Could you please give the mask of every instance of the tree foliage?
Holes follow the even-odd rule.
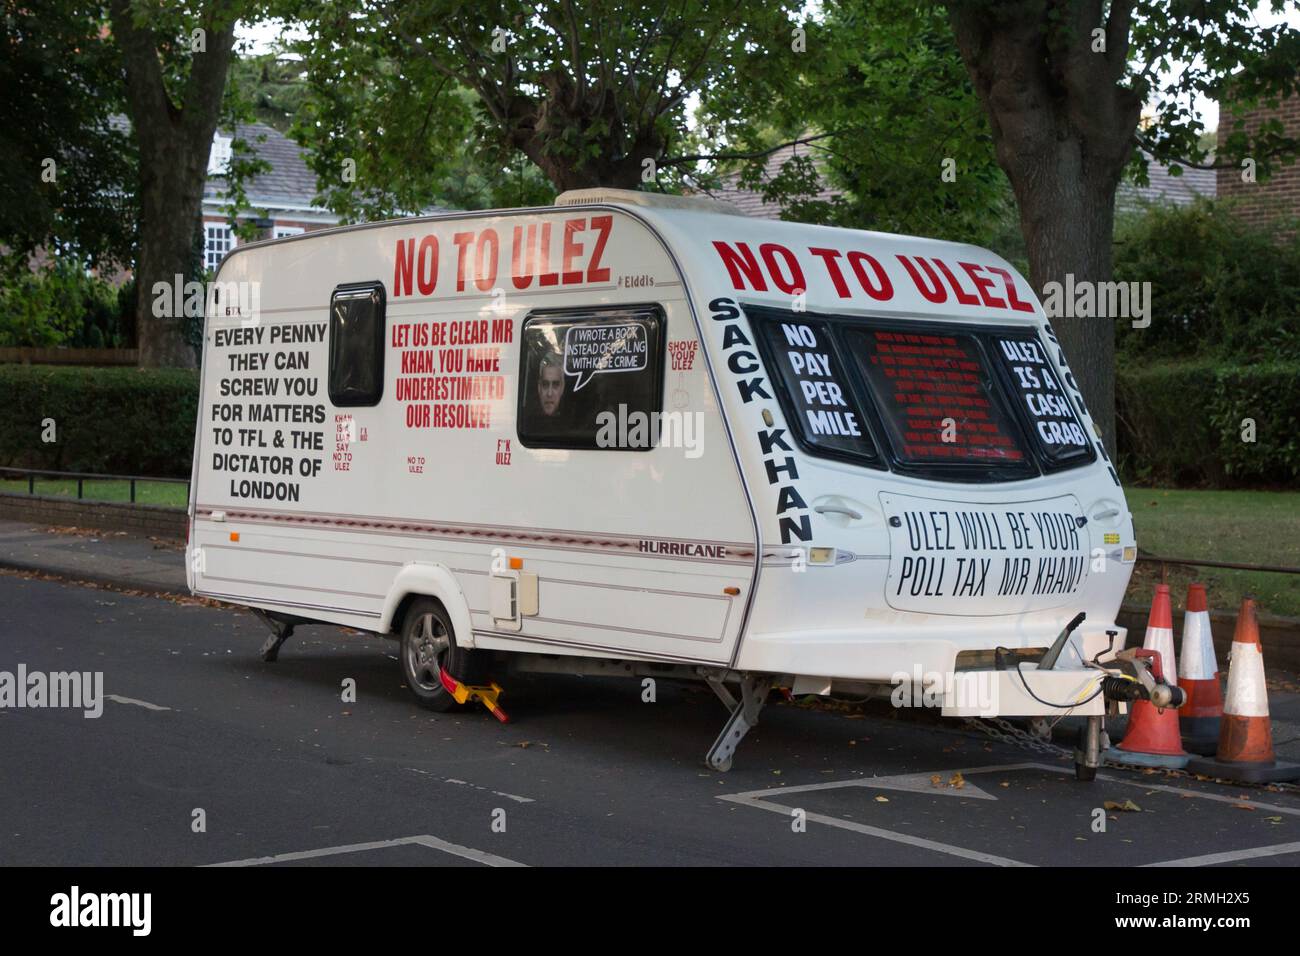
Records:
[[[314,163],[332,205],[350,215],[422,208],[438,197],[506,199],[505,206],[531,202],[552,191],[599,185],[675,189],[694,164],[698,143],[687,120],[693,98],[746,89],[753,98],[744,114],[719,120],[712,134],[724,140],[730,129],[744,124],[774,71],[769,64],[775,53],[788,48],[795,4],[789,0],[754,6],[735,0],[684,0],[674,3],[548,0],[483,6],[447,0],[398,3],[379,0],[345,0],[322,10],[305,4],[294,11],[307,22],[308,38],[294,46],[310,77],[311,95],[294,130],[316,152]],[[340,176],[348,159],[355,161],[355,184]],[[480,181],[467,180],[466,170],[481,170]]]
[[[41,246],[53,247],[62,256],[84,265],[127,264],[132,259],[136,210],[134,188],[136,154],[126,130],[113,117],[121,110],[123,93],[112,38],[102,35],[103,15],[96,6],[73,2],[50,2],[34,7],[9,2],[0,14],[0,153],[7,163],[0,181],[0,243],[8,249],[10,265],[25,270],[28,255]]]

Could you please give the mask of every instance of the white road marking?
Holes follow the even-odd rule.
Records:
[[[429,835],[417,835],[411,837],[346,845],[210,864],[207,867],[246,867],[317,858],[350,853],[370,851],[409,845],[418,845],[493,867],[523,867],[528,865],[479,850],[454,844]]]
[[[806,813],[806,819],[812,821],[849,830],[882,839],[988,864],[1010,867],[1029,867],[1034,865],[995,855],[967,849],[944,843],[815,813]],[[720,795],[718,799],[779,813],[789,817],[796,808],[772,803],[766,800],[738,795]]]
[[[1154,863],[1143,864],[1146,867],[1198,867],[1249,859],[1255,859],[1296,853],[1300,853],[1300,841],[1285,844],[1234,851],[1229,851]]]
[[[434,777],[445,783],[462,786],[489,793],[520,803],[530,803],[535,802],[533,799],[500,791],[492,790],[488,788],[455,778],[441,778],[432,772],[413,768],[405,768],[406,770],[420,774]]]
[[[847,780],[790,787],[770,788],[729,795],[719,795],[718,799],[779,813],[788,816],[797,808],[771,802],[767,797],[850,787],[895,789],[955,796],[967,795],[979,799],[990,799],[989,795],[973,787],[980,795],[965,793],[971,784],[960,790],[932,787],[929,774],[905,774],[878,778],[863,777]],[[1027,867],[1032,864],[924,838],[815,813],[806,813],[808,820],[883,839],[996,866]],[[959,771],[965,777],[971,774],[1037,768],[1034,762],[952,769],[938,772],[946,780]],[[913,782],[923,780],[926,786],[913,788]]]
[[[1239,796],[1227,796],[1160,784],[1145,784],[1108,774],[1099,774],[1097,778],[1110,782],[1122,783],[1147,789],[1186,795],[1211,801],[1232,804],[1247,804],[1256,808],[1284,814],[1300,816],[1300,808],[1279,805],[1255,801],[1249,795]]]
[[[911,790],[911,785],[903,785],[913,779],[924,781],[925,785],[915,792],[926,792],[936,795],[964,795],[971,785],[959,790],[931,786],[930,779],[935,773],[918,773],[876,777],[860,777],[844,780],[787,787],[769,788],[734,794],[728,796],[760,799],[765,795],[770,795],[817,791],[849,787],[861,787],[903,790]],[[958,772],[965,777],[978,773],[1031,769],[1053,769],[1037,763],[1027,762],[999,765],[991,765],[943,770],[935,772],[946,781]],[[978,788],[973,788],[977,794],[983,794],[983,799],[996,799]]]
[[[170,711],[171,708],[136,699],[115,695],[105,695],[106,699],[122,704],[138,706],[155,711]]]
[[[789,816],[797,808],[771,802],[768,797],[852,787],[901,790],[935,795],[968,796],[977,799],[997,799],[968,784],[960,790],[932,787],[928,772],[871,778],[865,777],[823,783],[763,789],[717,796],[722,800]],[[1035,865],[820,814],[806,813],[808,820],[887,840],[1000,866],[1031,866]],[[1135,779],[1099,772],[1097,780],[1228,804],[1247,804],[1254,808],[1300,817],[1300,808],[1258,802],[1247,796],[1227,796],[1168,785],[1150,783],[1140,777]],[[1222,852],[1168,861],[1143,864],[1150,867],[1171,866],[1204,866],[1240,860],[1300,853],[1300,842]],[[1073,773],[1073,767],[1031,762],[943,770],[937,772],[945,781],[957,772],[967,777],[977,774],[1034,769],[1064,775]]]

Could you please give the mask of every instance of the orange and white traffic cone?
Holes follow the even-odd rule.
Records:
[[[1197,757],[1188,766],[1194,772],[1249,783],[1279,782],[1300,779],[1300,764],[1277,762],[1273,747],[1263,660],[1258,627],[1256,602],[1248,596],[1243,600],[1237,621],[1230,655],[1227,697],[1224,706],[1218,750],[1214,758]]]
[[[1180,769],[1188,764],[1189,754],[1183,750],[1180,737],[1178,711],[1171,707],[1158,709],[1150,701],[1135,701],[1130,707],[1128,724],[1122,743],[1106,752],[1106,759],[1132,766]],[[1172,612],[1168,585],[1161,584],[1156,587],[1143,646],[1159,653],[1164,680],[1170,684],[1176,684],[1176,667],[1173,646]]]
[[[1183,747],[1192,753],[1210,755],[1215,753],[1218,745],[1223,704],[1219,670],[1213,645],[1205,585],[1192,582],[1188,592],[1181,646],[1179,654],[1183,670],[1179,685],[1186,694],[1186,702],[1178,710]]]

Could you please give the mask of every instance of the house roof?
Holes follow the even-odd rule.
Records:
[[[1122,182],[1117,192],[1117,206],[1123,209],[1132,209],[1144,204],[1165,202],[1177,205],[1190,205],[1197,197],[1212,198],[1216,196],[1216,174],[1214,170],[1203,170],[1182,166],[1178,176],[1171,175],[1169,167],[1154,161],[1144,152],[1150,185],[1140,187],[1128,182]]]
[[[732,173],[723,177],[721,187],[708,191],[710,197],[732,203],[747,215],[755,218],[776,220],[781,218],[782,209],[779,204],[765,202],[760,192],[742,188],[738,184],[740,173]],[[765,162],[762,177],[762,182],[768,182],[777,176],[786,162],[796,156],[812,156],[816,159],[818,154],[805,144],[783,146],[772,153]],[[829,201],[840,193],[836,189],[822,189],[815,198]]]
[[[1190,204],[1197,197],[1213,198],[1216,194],[1216,175],[1214,171],[1182,167],[1178,176],[1171,175],[1169,167],[1153,161],[1147,156],[1149,185],[1140,187],[1127,182],[1121,184],[1117,194],[1117,205],[1121,208],[1135,208],[1145,203],[1166,202],[1181,205]],[[760,192],[738,186],[739,172],[724,176],[722,186],[707,193],[714,198],[731,202],[747,215],[755,218],[775,220],[780,219],[782,210],[778,203],[765,203]],[[763,181],[769,181],[779,174],[784,163],[796,155],[814,155],[806,145],[785,146],[770,155],[764,166]],[[835,189],[823,189],[816,198],[830,200],[839,193]]]
[[[307,164],[301,147],[270,126],[258,123],[236,126],[234,136],[246,141],[256,156],[270,164],[271,169],[252,178],[245,187],[250,206],[283,205],[306,207],[313,206],[317,190],[317,178]],[[205,185],[204,199],[219,199],[226,188],[226,179],[220,176],[209,176]],[[227,129],[222,135],[231,135]]]

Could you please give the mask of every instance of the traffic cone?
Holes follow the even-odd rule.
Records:
[[[1230,655],[1227,698],[1224,704],[1218,749],[1214,757],[1198,757],[1189,762],[1189,771],[1247,783],[1265,783],[1300,779],[1300,764],[1278,762],[1274,756],[1263,660],[1258,628],[1256,604],[1253,598],[1245,597],[1239,612]]]
[[[1223,707],[1219,670],[1212,641],[1211,626],[1204,584],[1192,583],[1188,591],[1180,656],[1183,672],[1180,684],[1186,695],[1186,701],[1178,710],[1183,747],[1194,754],[1214,755],[1218,745]]]
[[[1136,701],[1130,707],[1128,725],[1122,742],[1118,747],[1107,749],[1106,759],[1132,766],[1180,769],[1186,766],[1189,759],[1181,744],[1177,709],[1170,707],[1158,709],[1149,701]],[[1156,586],[1143,647],[1160,653],[1163,676],[1167,683],[1175,684],[1175,665],[1171,605],[1168,585],[1161,584]]]

